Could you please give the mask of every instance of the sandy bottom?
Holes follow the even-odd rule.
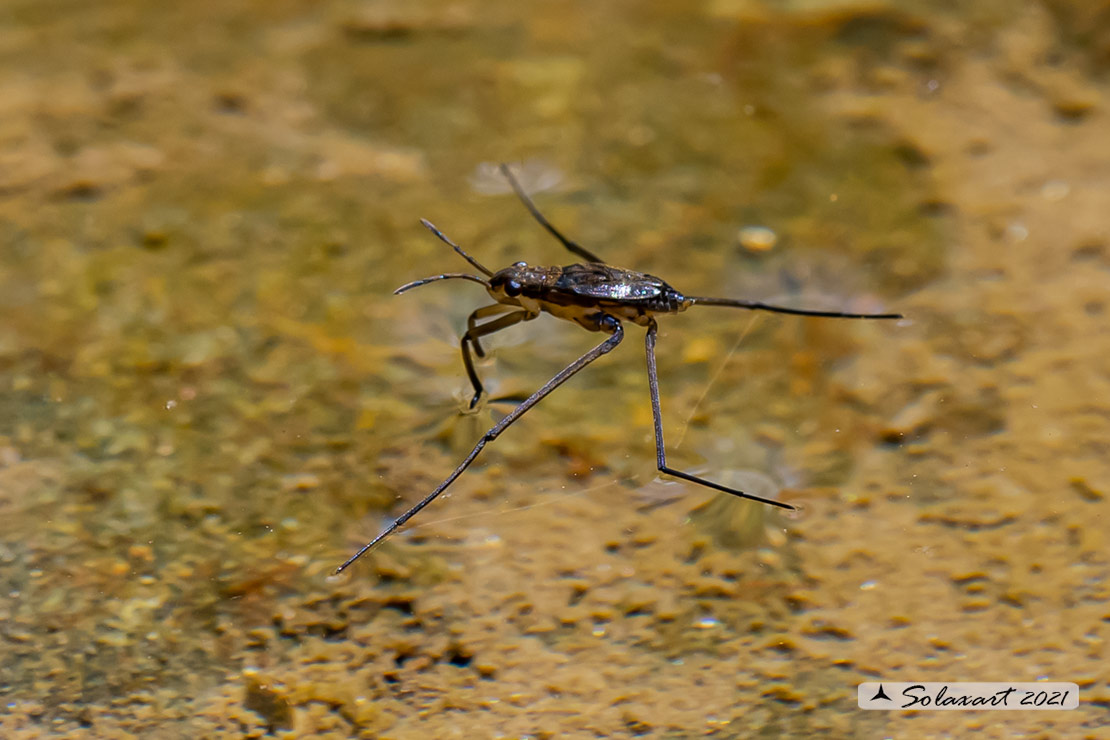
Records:
[[[398,4],[279,4],[268,10],[164,10],[128,2],[57,17],[23,5],[0,37],[0,547],[3,738],[346,737],[384,738],[791,737],[1102,737],[1108,720],[1110,417],[1110,99],[1110,7],[1105,3],[985,3],[963,16],[910,12],[893,3],[826,3],[783,14],[724,0],[696,10],[659,5],[568,14],[462,2],[417,12]],[[838,322],[693,311],[664,324],[659,362],[672,464],[736,485],[763,486],[800,509],[789,515],[655,478],[640,329],[618,351],[532,412],[408,529],[338,578],[333,567],[453,468],[504,405],[458,414],[466,390],[454,336],[481,295],[461,281],[391,299],[396,284],[463,264],[415,225],[427,215],[496,267],[528,254],[565,260],[473,164],[541,153],[570,183],[540,198],[555,220],[613,261],[664,275],[682,289],[906,313],[906,322]],[[863,712],[855,706],[860,681],[1038,681],[1078,682],[1081,708],[1068,712]],[[598,338],[548,319],[511,331],[481,370],[494,396],[522,395]]]

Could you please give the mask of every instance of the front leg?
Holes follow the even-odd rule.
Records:
[[[483,387],[475,369],[469,348],[473,344],[480,358],[484,356],[478,342],[479,338],[496,332],[520,322],[533,319],[538,315],[521,310],[506,315],[481,325],[474,325],[474,320],[481,317],[477,315],[486,309],[492,309],[496,306],[489,306],[484,309],[479,309],[472,313],[468,323],[471,327],[462,337],[460,342],[464,365],[474,391],[469,407],[473,409],[477,404],[483,392]]]
[[[467,323],[467,329],[468,333],[472,333],[477,329],[477,320],[504,313],[520,309],[519,307],[505,304],[498,303],[480,308],[472,312],[468,318]],[[471,343],[476,355],[480,358],[485,358],[485,352],[475,337]]]

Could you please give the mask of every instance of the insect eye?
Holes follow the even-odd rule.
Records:
[[[518,281],[510,279],[504,285],[504,290],[507,296],[512,297],[517,297],[522,293],[523,287]]]

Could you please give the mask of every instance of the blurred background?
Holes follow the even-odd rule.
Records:
[[[968,3],[878,0],[535,2],[76,2],[4,0],[0,7],[0,685],[3,737],[651,737],[1096,736],[1106,721],[1110,608],[1106,531],[1110,421],[1106,299],[1110,288],[1109,3],[1072,0]],[[495,169],[508,161],[555,225],[612,264],[658,275],[686,294],[739,297],[815,309],[906,313],[904,322],[837,322],[703,307],[662,319],[658,362],[670,465],[797,505],[789,515],[657,476],[640,330],[540,405],[485,451],[474,468],[400,533],[339,578],[333,568],[440,481],[509,405],[494,402],[464,414],[470,392],[457,347],[468,313],[489,301],[479,287],[459,280],[393,297],[398,284],[466,265],[418,224],[427,217],[489,267],[575,261],[528,217]],[[854,687],[862,681],[1037,681],[1079,682],[1081,708],[1065,713],[860,712]],[[544,316],[495,336],[479,369],[493,397],[522,398],[600,338]]]

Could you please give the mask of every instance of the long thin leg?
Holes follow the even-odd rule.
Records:
[[[499,168],[509,182],[518,197],[537,222],[544,228],[572,253],[590,262],[603,263],[604,261],[585,248],[575,242],[568,239],[553,226],[541,213],[530,198],[525,192],[506,163],[502,163]]]
[[[395,520],[370,542],[339,567],[334,573],[340,573],[383,540],[394,532],[433,501],[457,479],[472,463],[484,447],[495,439],[506,429],[550,393],[589,364],[614,349],[622,340],[624,335],[623,328],[618,320],[612,316],[604,315],[599,322],[602,329],[612,335],[568,365],[485,433],[472,450],[447,478],[429,494]]]
[[[648,377],[655,432],[658,470],[663,473],[739,497],[752,500],[790,510],[795,510],[793,506],[782,502],[753,495],[671,468],[667,465],[663,435],[655,353],[657,326],[654,319],[648,327],[645,340]]]
[[[468,322],[473,326],[462,336],[460,344],[465,368],[474,390],[469,406],[472,410],[477,405],[483,391],[483,387],[474,367],[469,347],[472,343],[480,358],[484,354],[478,343],[479,338],[496,332],[526,320],[534,319],[536,315],[525,311],[518,311],[480,325],[474,326],[473,322],[478,314],[483,309],[479,309],[472,313]]]
[[[703,297],[687,297],[687,301],[695,305],[713,305],[765,311],[792,315],[852,319],[878,319],[883,320],[902,319],[904,315],[897,313],[871,314],[864,314],[835,311],[814,310],[793,308],[753,301],[725,298]]]

